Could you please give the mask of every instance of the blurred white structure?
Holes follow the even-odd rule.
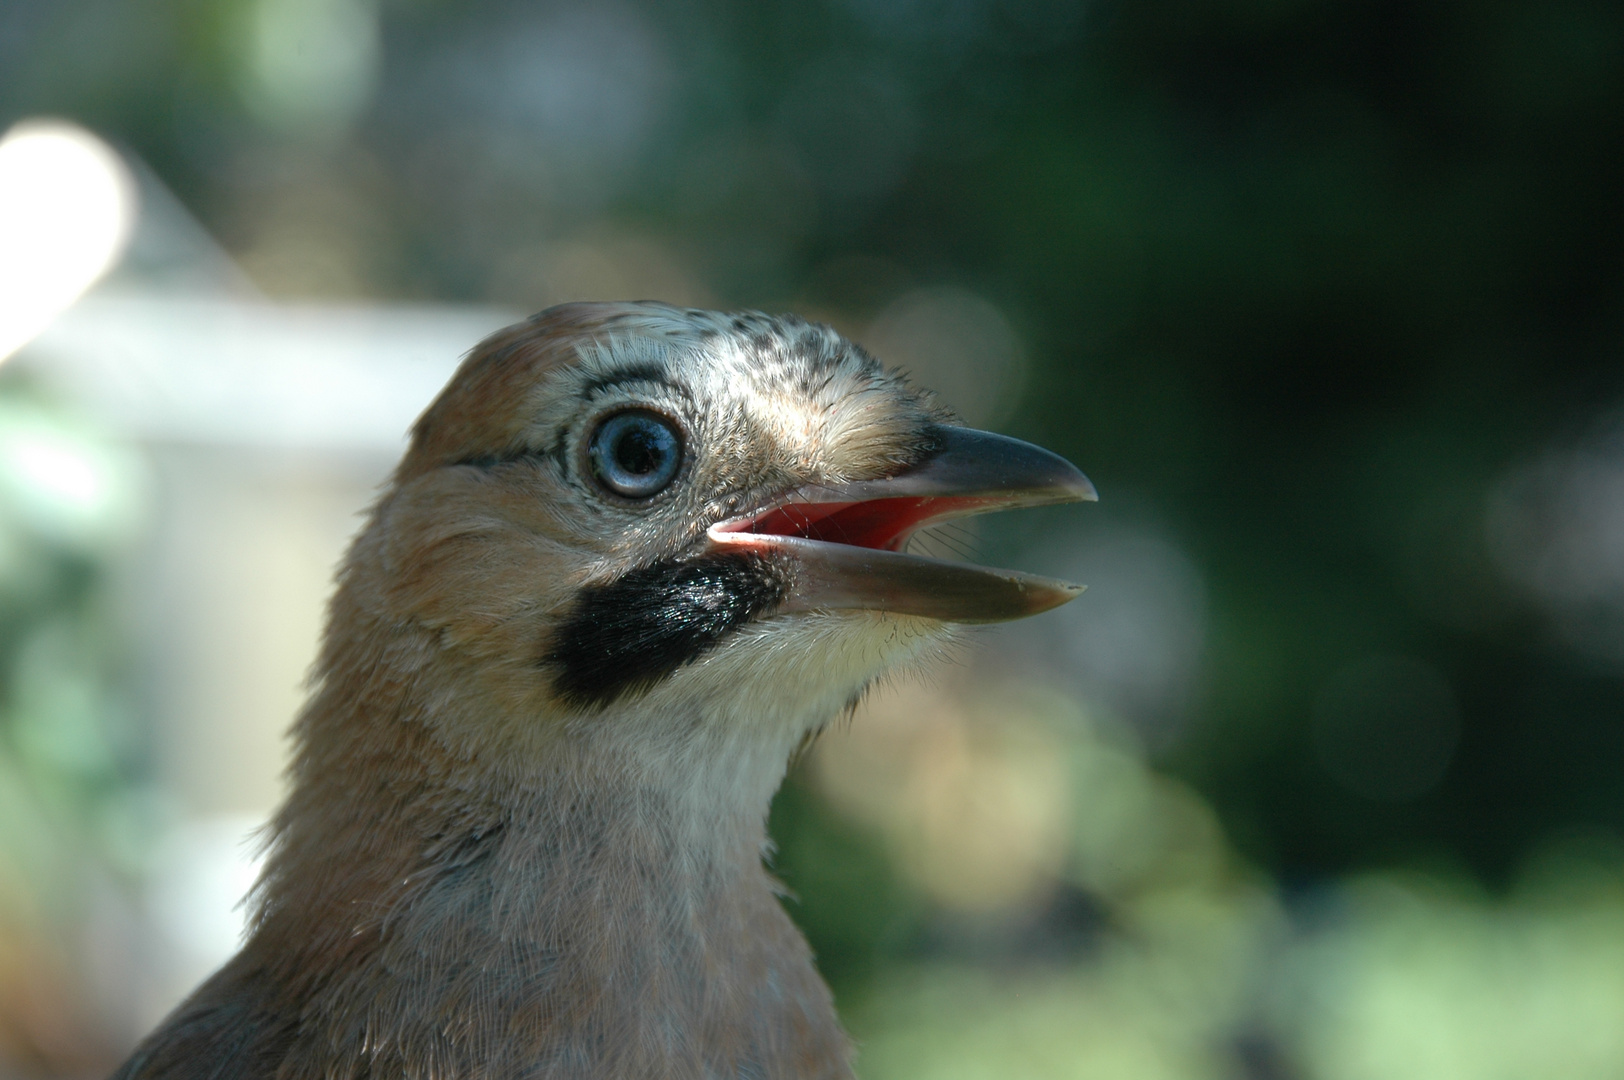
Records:
[[[140,450],[148,463],[144,542],[129,554],[119,593],[119,617],[138,648],[160,793],[174,821],[152,861],[146,917],[157,934],[144,952],[157,954],[146,1000],[129,1003],[135,1025],[150,1024],[233,950],[242,928],[241,899],[255,872],[256,852],[247,838],[280,799],[287,729],[300,705],[334,569],[364,510],[404,447],[409,427],[474,343],[518,316],[497,310],[405,305],[291,305],[266,302],[152,175],[77,128],[23,124],[0,145],[0,209],[0,278],[28,283],[41,251],[58,242],[70,250],[30,294],[0,295],[0,331],[22,347],[12,363],[45,391]],[[35,141],[23,148],[70,177],[59,184],[62,205],[19,224],[14,195],[39,191],[38,175],[15,181],[16,131]],[[129,252],[103,284],[79,298],[125,249]],[[59,470],[41,480],[68,483],[75,478]]]
[[[128,616],[144,644],[163,778],[186,814],[266,814],[280,788],[281,738],[299,703],[333,569],[362,512],[404,446],[406,431],[474,342],[514,319],[506,312],[444,308],[288,306],[224,295],[176,294],[107,287],[76,304],[18,357],[35,378],[115,433],[147,448],[158,492],[149,546],[129,575]]]
[[[105,289],[81,301],[29,347],[28,361],[40,378],[117,431],[149,443],[249,448],[272,453],[335,453],[366,461],[393,460],[404,447],[407,428],[443,385],[462,356],[485,334],[515,320],[516,315],[491,310],[399,305],[280,305],[221,296],[178,295]]]
[[[20,122],[0,136],[0,361],[33,338],[107,272],[125,248],[138,209],[134,179],[118,154],[88,131],[66,122],[39,119]]]

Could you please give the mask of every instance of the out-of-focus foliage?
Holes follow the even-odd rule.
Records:
[[[273,296],[426,297],[521,306],[612,296],[795,310],[828,319],[940,388],[968,416],[1065,452],[1099,483],[1100,506],[1002,521],[921,542],[1088,581],[1090,592],[1057,614],[988,635],[962,689],[876,706],[825,738],[774,806],[779,873],[863,1044],[870,1076],[1571,1077],[1623,1071],[1617,836],[1624,833],[1624,362],[1624,9],[1602,0],[1094,0],[619,0],[11,0],[0,8],[0,125],[33,113],[67,114],[136,150]],[[101,837],[99,799],[136,775],[94,669],[117,650],[89,602],[95,559],[68,539],[0,547],[7,752],[0,796],[30,808],[1,815]],[[24,926],[49,894],[26,869],[67,850],[32,833],[5,849],[0,896]],[[1599,838],[1586,858],[1534,854],[1578,832]]]
[[[1616,1075],[1624,1055],[1624,1031],[1616,1020],[1624,1011],[1624,878],[1618,851],[1570,841],[1535,858],[1509,900],[1496,904],[1459,887],[1440,887],[1436,881],[1383,877],[1355,879],[1330,899],[1341,908],[1334,925],[1313,936],[1286,961],[1274,1011],[1312,1076],[1344,1080],[1423,1074],[1442,1078],[1517,1077],[1601,1078]]]
[[[142,739],[116,688],[121,645],[102,601],[104,571],[141,524],[144,477],[138,457],[15,388],[0,396],[0,665],[0,1064],[60,1072],[101,1065],[110,1051],[104,1022],[84,975],[85,930],[97,901],[113,891],[112,877],[137,870],[149,821],[133,779],[139,774]]]
[[[1148,770],[1123,732],[1114,732],[1062,692],[987,680],[973,687],[905,688],[875,701],[847,736],[821,743],[806,774],[839,818],[884,839],[900,882],[917,898],[912,908],[892,905],[885,937],[871,946],[884,960],[859,983],[838,963],[831,970],[860,1043],[865,1077],[1023,1076],[1228,1076],[1244,1061],[1235,1039],[1254,1028],[1272,954],[1285,937],[1284,917],[1265,881],[1235,856],[1207,805],[1184,785]],[[819,889],[823,863],[786,830],[784,857]]]
[[[976,688],[908,689],[875,702],[849,736],[822,744],[804,775],[845,825],[860,822],[892,852],[890,862],[838,861],[841,850],[794,827],[781,830],[792,883],[807,889],[808,930],[835,949],[824,957],[861,1047],[862,1072],[872,1080],[934,1080],[993,1076],[1205,1078],[1303,1076],[1333,1080],[1398,1080],[1418,1074],[1462,1080],[1614,1076],[1624,1055],[1624,852],[1604,833],[1558,836],[1532,853],[1508,895],[1492,899],[1457,874],[1372,873],[1286,897],[1237,855],[1201,797],[1147,767],[1128,741],[1064,694],[986,681]],[[830,911],[856,907],[858,924],[886,928],[877,938],[855,941],[826,925]],[[883,889],[853,884],[884,865],[895,875]]]

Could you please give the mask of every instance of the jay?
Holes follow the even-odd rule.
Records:
[[[509,1078],[752,1080],[851,1077],[852,1051],[805,941],[786,915],[764,864],[766,810],[794,752],[888,671],[939,655],[957,624],[1017,619],[1064,603],[1081,590],[1060,581],[907,554],[915,530],[975,512],[1095,498],[1090,482],[1067,461],[1027,443],[961,427],[945,409],[830,328],[796,318],[698,311],[651,303],[593,303],[556,306],[479,344],[414,426],[409,448],[341,565],[307,704],[294,726],[289,796],[274,818],[245,945],[134,1051],[117,1080],[315,1080]]]

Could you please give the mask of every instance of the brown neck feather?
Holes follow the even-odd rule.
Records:
[[[257,894],[257,921],[244,952],[193,999],[192,1014],[222,1003],[254,1018],[255,1033],[243,1037],[281,1077],[441,1076],[698,1077],[849,1077],[849,1048],[803,939],[781,910],[761,861],[764,806],[748,820],[722,824],[701,844],[672,793],[625,783],[625,772],[594,767],[589,754],[564,754],[519,784],[452,750],[434,722],[440,643],[430,632],[397,623],[386,628],[354,610],[341,588],[322,670],[321,686],[297,727],[292,796],[274,823],[275,847]]]

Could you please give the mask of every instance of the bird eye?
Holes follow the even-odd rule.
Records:
[[[666,488],[676,476],[682,461],[682,439],[674,423],[665,417],[644,410],[632,410],[615,414],[602,422],[592,436],[588,451],[594,474],[600,483],[612,492],[628,498],[647,498]]]

